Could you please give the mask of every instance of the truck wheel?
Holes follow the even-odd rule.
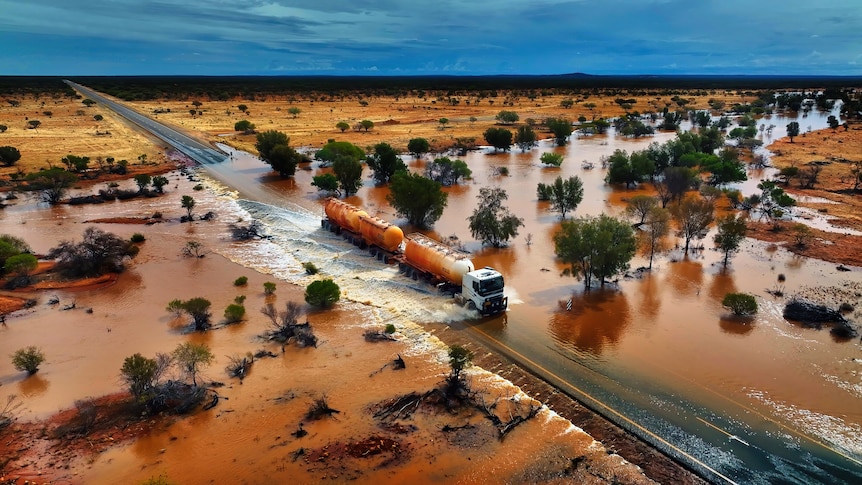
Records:
[[[378,255],[377,249],[375,247],[371,247],[370,251],[370,255],[373,257],[377,257]],[[376,258],[379,259],[379,258],[380,257]]]
[[[475,304],[471,299],[467,304],[467,308],[472,311],[476,311],[477,309],[477,308]]]
[[[417,271],[415,270],[413,270],[411,276],[413,280],[418,280],[419,275]]]
[[[383,262],[388,265],[390,263],[390,259],[389,256],[384,254],[383,257]]]
[[[335,226],[335,231],[336,235],[341,235],[342,231],[340,226]]]
[[[360,250],[361,249],[367,249],[367,244],[364,240],[360,240],[359,243]]]

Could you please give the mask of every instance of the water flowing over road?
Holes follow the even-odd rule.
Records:
[[[478,187],[492,183],[508,189],[512,209],[527,220],[524,232],[534,235],[532,245],[516,244],[505,250],[490,250],[468,241],[477,266],[492,265],[505,274],[511,307],[507,314],[479,320],[428,287],[420,286],[320,228],[321,202],[309,185],[313,171],[300,170],[292,180],[279,180],[257,158],[222,145],[216,150],[74,83],[69,85],[121,115],[202,164],[208,175],[238,193],[241,210],[264,223],[274,238],[253,251],[239,249],[228,257],[295,282],[302,262],[311,261],[334,276],[352,300],[423,323],[447,322],[448,331],[466,332],[486,346],[505,355],[628,430],[691,467],[710,481],[729,483],[862,483],[862,387],[859,382],[858,343],[836,343],[825,333],[791,326],[781,318],[781,302],[761,298],[757,325],[743,326],[723,319],[720,298],[731,290],[762,294],[781,272],[795,288],[817,284],[860,284],[858,272],[837,277],[829,264],[802,260],[752,240],[734,261],[735,272],[722,272],[709,251],[691,259],[675,252],[651,275],[621,281],[616,290],[585,292],[572,279],[561,279],[550,241],[559,219],[535,204],[535,183],[547,182],[560,173],[540,166],[537,161],[541,151],[556,151],[566,156],[563,175],[577,174],[584,180],[585,200],[577,215],[617,211],[635,191],[621,193],[604,185],[602,170],[581,168],[580,159],[594,161],[618,148],[629,150],[644,148],[648,142],[668,140],[673,134],[660,134],[647,141],[623,140],[614,136],[573,139],[569,146],[557,148],[545,143],[531,153],[470,153],[465,159],[473,170],[473,183],[448,189],[450,206],[436,227],[439,234],[462,233]],[[396,219],[385,201],[385,190],[367,183],[350,201],[390,220]],[[816,129],[825,126],[825,118],[809,114],[808,122]],[[507,166],[513,176],[495,179],[496,166]],[[773,121],[781,128],[786,120],[774,114]],[[408,161],[412,169],[421,169],[421,161]],[[565,311],[566,301],[573,301],[573,311]]]

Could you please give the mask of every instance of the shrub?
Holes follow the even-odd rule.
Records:
[[[242,276],[237,278],[234,282],[234,286],[245,286],[247,283],[248,279],[246,276]]]
[[[272,282],[266,282],[263,284],[264,288],[264,293],[267,295],[271,295],[275,292],[276,288],[276,284]]]
[[[145,241],[146,240],[145,236],[141,233],[134,233],[131,237],[131,241],[134,243],[140,243]]]
[[[308,275],[314,275],[318,273],[319,273],[319,269],[311,262],[303,262],[302,265]]]
[[[183,301],[179,299],[174,299],[167,304],[166,310],[171,313],[176,317],[180,316],[184,310],[183,309]]]
[[[235,323],[241,321],[245,314],[246,310],[244,306],[240,304],[231,304],[226,307],[224,312],[224,316],[228,323]]]
[[[756,300],[753,295],[742,293],[727,293],[722,301],[722,305],[730,309],[734,315],[741,316],[746,316],[756,314],[758,308]]]
[[[854,311],[854,306],[851,304],[847,302],[842,302],[839,307],[839,311],[844,312],[850,312]]]
[[[389,323],[391,324],[387,324],[385,328],[385,333],[387,334],[391,334],[395,332],[396,331],[396,327],[393,324]]]
[[[305,300],[309,305],[325,308],[331,307],[336,302],[340,299],[340,290],[337,284],[330,279],[324,279],[310,283],[305,291]]]
[[[200,191],[204,189],[204,186],[201,184],[196,184],[193,188],[193,190],[198,191]]]
[[[499,175],[503,176],[507,176],[509,175],[509,171],[508,167],[498,167],[498,171]]]
[[[17,350],[12,356],[12,363],[15,368],[20,371],[25,371],[31,375],[36,373],[40,364],[46,359],[40,349],[34,346],[30,346]]]

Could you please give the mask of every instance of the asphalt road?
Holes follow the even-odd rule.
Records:
[[[131,109],[109,99],[90,89],[73,82],[65,80],[68,85],[86,97],[113,111],[124,118],[152,134],[177,150],[201,164],[221,163],[228,158],[226,154],[206,144],[200,142],[180,132],[153,120]]]

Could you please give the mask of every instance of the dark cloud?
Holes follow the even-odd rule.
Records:
[[[218,74],[361,73],[396,74],[455,72],[470,74],[642,73],[805,74],[862,75],[862,45],[858,40],[862,25],[862,13],[857,0],[763,0],[756,2],[737,0],[535,0],[528,2],[509,0],[441,0],[430,2],[399,0],[41,0],[0,0],[0,43],[14,47],[0,52],[5,74]]]

